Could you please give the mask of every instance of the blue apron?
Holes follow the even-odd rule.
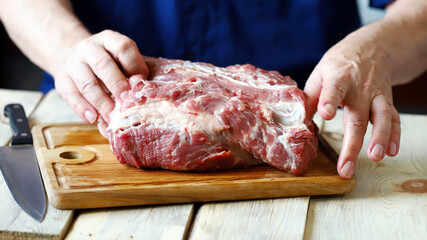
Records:
[[[298,84],[302,88],[311,71],[326,51],[349,33],[357,29],[360,25],[356,1],[328,0],[180,0],[154,0],[150,1],[138,0],[74,0],[72,2],[75,13],[92,33],[96,33],[106,29],[111,29],[119,32],[129,37],[135,41],[143,55],[206,62],[219,66],[249,63],[267,70],[279,70],[282,74],[291,76]],[[42,83],[42,91],[46,92],[54,87],[53,80],[49,74],[45,74],[45,78]],[[391,0],[377,0],[371,1],[371,5],[379,7],[383,6]]]

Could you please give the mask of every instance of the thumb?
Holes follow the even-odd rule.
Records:
[[[145,61],[144,57],[140,54],[138,55],[140,56],[136,56],[134,64],[129,64],[125,66],[124,65],[124,69],[129,78],[130,77],[134,75],[140,74],[144,76],[147,79],[149,75],[149,69]]]
[[[149,73],[147,65],[145,62],[144,58],[140,52],[138,47],[135,41],[126,36],[114,31],[102,31],[103,37],[99,39],[100,42],[109,53],[111,54],[122,69],[127,77],[138,74],[141,74],[147,77]]]

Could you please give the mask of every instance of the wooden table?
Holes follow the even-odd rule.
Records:
[[[226,202],[199,204],[201,203],[158,206],[146,206],[85,210],[58,210],[49,205],[45,219],[41,224],[28,216],[16,205],[0,173],[0,239],[169,239],[363,239],[427,239],[427,115],[401,115],[402,127],[401,150],[396,158],[388,158],[378,163],[371,162],[367,157],[366,150],[369,135],[366,137],[364,147],[359,157],[356,172],[357,187],[351,194],[322,197],[304,197]],[[21,103],[29,116],[31,124],[81,121],[54,90],[45,96],[38,92],[34,92],[0,89],[0,109],[10,102]],[[333,121],[324,122],[316,117],[317,122],[321,127],[321,132],[334,149],[339,152],[343,134],[341,111]],[[7,145],[11,136],[10,129],[5,118],[0,116],[0,145]]]

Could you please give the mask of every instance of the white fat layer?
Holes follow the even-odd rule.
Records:
[[[278,136],[277,139],[284,147],[289,154],[289,161],[284,163],[284,167],[290,163],[291,163],[291,169],[296,168],[296,164],[295,160],[298,158],[292,152],[291,147],[292,147],[288,140],[290,137],[290,128],[295,129],[300,129],[301,131],[308,130],[304,122],[306,116],[305,113],[305,109],[303,104],[299,102],[289,102],[281,101],[278,103],[273,104],[269,103],[263,103],[273,111],[274,119],[281,125],[283,130],[283,134]],[[269,125],[267,128],[267,132],[271,132],[275,131]],[[274,154],[270,153],[270,149],[267,149],[267,154]]]
[[[183,105],[176,107],[170,102],[159,99],[148,99],[147,102],[141,105],[136,105],[126,110],[121,113],[115,110],[112,114],[117,114],[120,116],[111,116],[111,120],[109,127],[114,133],[121,129],[125,129],[142,122],[146,122],[150,124],[151,127],[163,127],[167,126],[170,128],[186,128],[192,132],[202,131],[210,134],[214,134],[224,129],[224,127],[218,119],[212,115],[207,113],[198,113],[195,115],[188,113],[183,109],[177,109],[183,107]]]
[[[272,110],[273,114],[273,118],[280,124],[286,126],[292,126],[299,125],[303,124],[304,121],[306,116],[305,113],[305,109],[303,103],[299,102],[292,102],[280,101],[277,103],[268,103],[264,102],[263,105],[266,106]]]
[[[191,72],[194,72],[194,75],[200,75],[201,72],[207,75],[215,75],[224,78],[233,83],[248,86],[264,89],[275,90],[281,90],[286,89],[290,87],[294,87],[296,86],[284,85],[273,85],[267,84],[262,81],[255,81],[247,77],[248,82],[239,81],[234,78],[235,74],[229,72],[223,68],[217,67],[206,66],[206,65],[193,64],[185,61],[183,65],[177,64],[169,64],[165,66],[166,71],[170,71],[171,68],[175,69],[175,72],[179,74],[191,75]],[[260,75],[256,70],[256,75],[258,79],[267,78],[263,75]]]

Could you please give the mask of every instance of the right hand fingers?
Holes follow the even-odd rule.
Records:
[[[98,113],[96,109],[82,96],[72,80],[64,71],[63,73],[59,74],[55,77],[55,87],[58,93],[67,103],[79,116],[79,117],[87,122],[92,124],[96,122],[98,118]]]
[[[76,50],[77,57],[80,62],[89,66],[94,75],[104,83],[107,88],[116,98],[116,99],[120,100],[120,94],[125,90],[129,89],[129,85],[125,76],[120,69],[116,62],[102,45],[102,40],[98,39],[103,37],[102,32],[89,38],[84,40],[77,45]]]
[[[141,74],[148,75],[148,69],[135,43],[127,37],[112,31],[106,30],[80,42],[65,62],[65,67],[61,68],[55,75],[55,84],[61,96],[68,96],[68,98],[64,98],[67,102],[77,113],[81,117],[89,122],[94,123],[85,117],[84,111],[90,110],[97,116],[98,112],[101,114],[102,118],[109,122],[109,114],[114,107],[114,103],[106,91],[112,93],[117,100],[121,101],[121,95],[130,89],[129,83],[126,77],[136,74]],[[73,85],[72,97],[65,91],[71,91],[71,88],[67,89],[62,86],[64,84],[67,86]],[[74,84],[69,84],[70,80]]]
[[[146,77],[148,73],[148,69],[142,56],[139,51],[135,42],[129,38],[116,32],[110,30],[106,30],[93,36],[93,38],[87,41],[93,41],[93,44],[89,43],[83,46],[83,50],[82,54],[96,76],[103,81],[110,92],[121,102],[122,98],[121,94],[130,89],[128,81],[125,74],[129,76],[137,74],[144,74]],[[121,70],[120,66],[124,70],[124,74]]]
[[[114,108],[114,102],[111,98],[106,92],[98,79],[93,73],[88,65],[84,63],[74,63],[67,66],[69,74],[80,94],[86,101],[98,111],[102,118],[107,120],[109,123],[109,114]]]

